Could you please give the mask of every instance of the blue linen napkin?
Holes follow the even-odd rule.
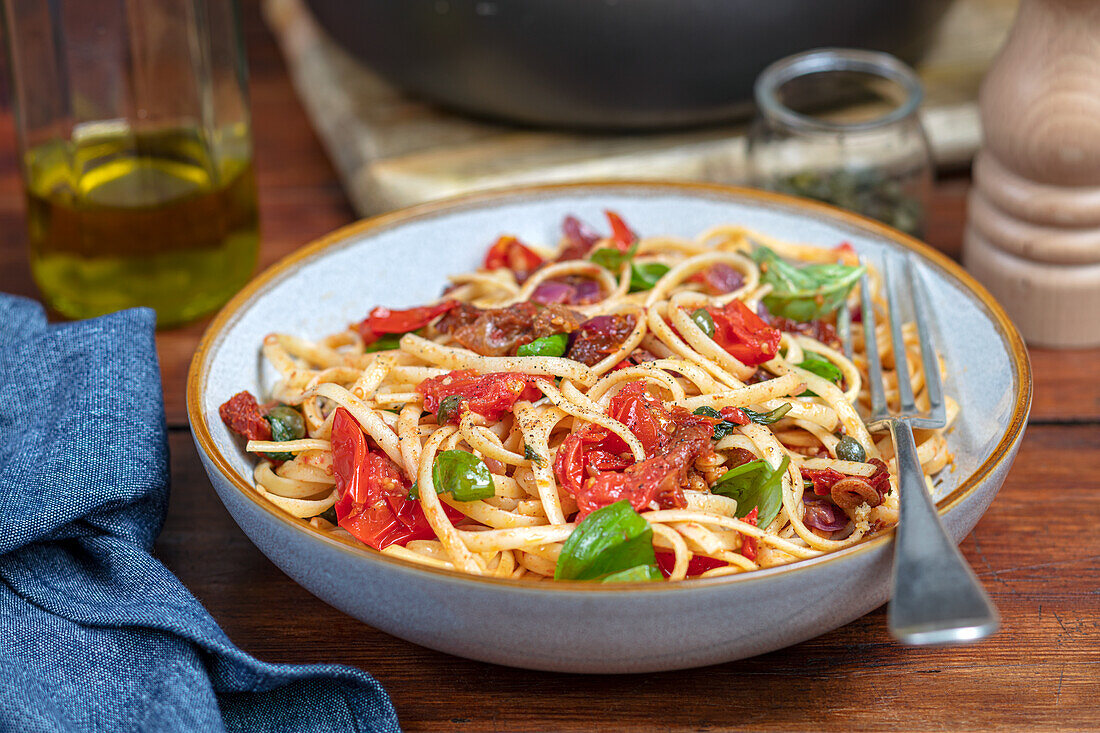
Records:
[[[0,731],[280,731],[399,731],[389,697],[372,677],[356,669],[331,665],[294,666],[263,663],[239,650],[177,578],[149,553],[162,526],[168,503],[168,453],[159,374],[153,336],[154,314],[148,309],[130,310],[83,322],[48,325],[41,307],[33,301],[0,293]]]

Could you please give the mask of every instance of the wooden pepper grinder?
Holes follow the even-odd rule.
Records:
[[[1096,0],[1022,0],[1009,38],[985,78],[979,96],[984,141],[974,165],[963,254],[964,265],[999,299],[1029,344],[1061,348],[1100,345],[1100,3]]]

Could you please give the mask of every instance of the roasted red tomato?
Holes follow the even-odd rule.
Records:
[[[622,473],[612,472],[601,473],[587,480],[575,497],[579,511],[577,521],[582,520],[592,512],[621,500],[628,500],[636,511],[645,511],[654,500],[663,508],[684,507],[684,500],[677,476],[678,468],[662,456],[633,464]]]
[[[746,425],[751,421],[745,412],[739,408],[728,406],[723,408],[719,411],[723,419],[738,425]]]
[[[332,424],[331,440],[333,460],[333,470],[338,498],[335,507],[339,525],[359,540],[378,550],[395,543],[403,545],[413,539],[429,539],[435,536],[418,503],[407,498],[408,487],[398,467],[382,451],[371,451],[359,425],[346,409],[338,408]]]
[[[622,251],[628,250],[638,239],[637,235],[631,230],[617,213],[609,210],[604,210],[610,224],[611,230],[610,241],[616,248]]]
[[[596,436],[589,436],[590,430],[586,428],[569,435],[558,449],[553,466],[555,475],[559,482],[571,495],[575,495],[580,489],[587,476],[585,461],[586,454],[585,445]],[[599,436],[596,441],[604,436]]]
[[[229,429],[247,440],[270,440],[272,436],[269,422],[263,417],[256,399],[249,391],[243,391],[236,394],[219,407],[219,415]]]
[[[429,324],[432,320],[458,306],[460,301],[449,300],[433,305],[401,310],[394,310],[381,306],[372,309],[366,318],[357,327],[366,345],[373,343],[386,334],[402,334],[416,330]]]
[[[622,470],[633,464],[634,460],[627,445],[619,436],[597,425],[589,425],[566,438],[558,451],[554,466],[555,473],[560,483],[574,496],[578,497],[586,480],[602,473]],[[609,416],[625,425],[641,442],[648,456],[654,456],[665,449],[678,425],[660,401],[645,391],[645,382],[640,380],[626,384],[611,400],[608,412]]]
[[[527,275],[543,264],[543,258],[522,243],[514,236],[506,235],[498,238],[488,251],[485,258],[483,266],[485,270],[494,270],[502,268],[507,268],[518,274]]]
[[[695,577],[711,569],[728,566],[727,562],[702,555],[694,554],[688,563],[687,577]],[[658,568],[666,579],[670,576],[675,564],[675,554],[670,552],[658,551],[655,554]]]
[[[843,241],[832,249],[840,254],[839,260],[844,263],[849,264],[858,264],[858,255],[852,245],[848,241]]]
[[[689,425],[678,428],[661,455],[654,456],[629,466],[622,473],[604,472],[586,480],[580,491],[575,494],[579,510],[577,519],[581,520],[595,510],[624,499],[628,500],[636,511],[642,511],[655,501],[660,508],[678,508],[686,505],[682,489],[682,484],[695,460],[711,450],[712,428],[708,425]]]
[[[627,447],[619,437],[602,427],[595,425],[589,425],[567,437],[558,450],[554,464],[554,472],[559,481],[571,495],[577,495],[588,478],[602,472],[622,470],[634,462]]]
[[[755,561],[757,556],[758,544],[758,538],[742,535],[741,555],[750,560]],[[757,526],[759,512],[758,507],[754,507],[743,519],[743,521],[753,526]]]
[[[609,416],[627,426],[642,444],[648,457],[654,455],[666,445],[676,428],[676,423],[660,401],[646,391],[644,381],[640,380],[626,384],[612,399],[609,406]]]
[[[714,340],[729,353],[741,362],[749,366],[756,366],[772,359],[778,352],[781,333],[768,325],[742,302],[735,299],[721,308],[713,307],[705,308],[715,323]]]
[[[358,423],[346,409],[339,407],[333,420],[331,438],[334,475],[338,497],[335,506],[339,526],[369,546],[379,550],[391,544],[404,545],[415,539],[432,539],[436,537],[418,501],[407,499],[408,485],[400,470],[384,452],[370,449]],[[452,522],[460,521],[464,515],[444,504],[444,510]]]
[[[454,396],[460,399],[464,409],[469,409],[483,416],[490,421],[499,420],[519,399],[533,401],[541,397],[542,393],[535,384],[536,378],[517,372],[499,372],[481,375],[472,370],[462,370],[424,380],[415,389],[424,396],[424,410],[438,413],[441,404],[446,398]],[[462,409],[447,410],[443,423],[458,424]]]

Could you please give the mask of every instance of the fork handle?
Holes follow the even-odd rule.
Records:
[[[904,421],[890,420],[890,427],[895,447],[899,482],[899,518],[896,530],[891,602],[888,613],[888,623],[891,633],[901,642],[911,644],[938,644],[978,640],[996,631],[999,625],[999,616],[987,593],[955,544],[946,534],[924,481],[911,426]]]

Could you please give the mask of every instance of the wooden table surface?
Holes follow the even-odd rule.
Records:
[[[1015,465],[996,501],[961,547],[1002,611],[1003,629],[976,646],[931,649],[900,647],[886,633],[884,608],[820,638],[753,659],[689,671],[625,676],[585,676],[528,672],[454,658],[390,637],[334,610],[291,581],[252,546],[217,500],[193,448],[184,409],[184,374],[205,322],[158,336],[172,459],[172,495],[167,522],[156,548],[159,556],[188,586],[243,649],[271,662],[343,662],[364,668],[386,685],[406,730],[509,730],[938,729],[1100,729],[1100,350],[1061,352],[1031,350],[1036,383],[1032,418]],[[354,216],[289,84],[281,58],[253,3],[245,3],[263,238],[261,268]],[[0,290],[36,297],[26,261],[23,202],[10,112],[2,113],[0,125]],[[931,212],[929,242],[956,256],[960,248],[967,179],[958,177],[938,184]]]

